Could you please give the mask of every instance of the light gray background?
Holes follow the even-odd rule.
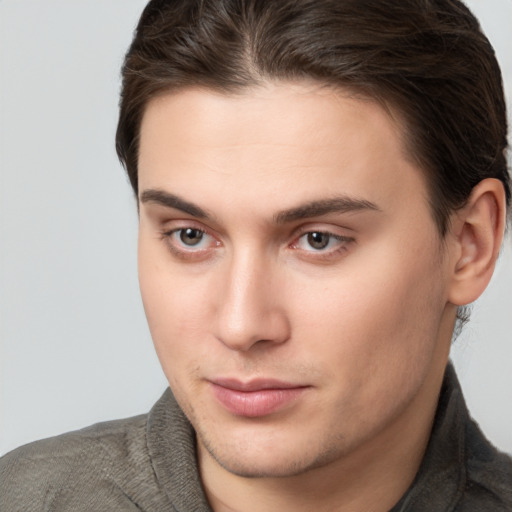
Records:
[[[142,309],[136,277],[136,210],[127,181],[116,159],[113,142],[116,122],[120,63],[145,0],[0,0],[0,441],[0,454],[27,442],[106,420],[146,412],[167,385],[153,350]],[[512,253],[509,239],[493,284],[476,306],[471,323],[454,348],[454,357],[470,409],[492,441],[512,454]],[[496,49],[504,71],[508,97],[512,99],[512,0],[473,0],[468,2],[479,17]]]

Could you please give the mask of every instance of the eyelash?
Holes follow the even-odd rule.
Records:
[[[196,246],[190,246],[191,250],[187,250],[183,244],[179,249],[173,241],[173,236],[178,234],[187,230],[192,230],[201,234],[201,237],[208,236],[214,240],[214,237],[205,230],[192,225],[188,225],[165,231],[160,233],[161,238],[166,244],[170,251],[176,256],[184,260],[201,259],[209,249],[198,250],[193,248]],[[216,242],[214,246],[219,246],[221,242]]]
[[[336,248],[328,250],[316,249],[312,247],[309,250],[305,249],[302,250],[303,253],[308,253],[307,257],[311,257],[317,260],[322,260],[327,261],[335,258],[348,250],[348,245],[356,241],[354,238],[336,234],[325,230],[320,230],[309,229],[300,234],[291,245],[291,247],[301,251],[298,247],[300,241],[306,237],[317,235],[327,236],[329,238],[328,243],[329,245],[333,240],[338,243]]]
[[[324,230],[318,230],[310,229],[300,233],[289,246],[294,250],[300,251],[304,257],[318,261],[328,261],[334,259],[348,250],[348,245],[355,242],[355,238],[340,235]],[[203,249],[195,249],[196,246],[189,246],[192,248],[187,250],[183,244],[179,248],[173,241],[174,236],[188,230],[196,231],[203,238],[204,236],[211,237],[213,241],[216,239],[205,230],[192,225],[184,226],[161,232],[161,238],[173,254],[183,260],[199,260],[204,259],[212,248],[219,247],[222,243],[215,241],[214,246]],[[333,239],[338,243],[338,247],[330,250],[316,249],[312,247],[309,249],[301,249],[298,247],[301,240],[311,235],[320,235],[328,237],[327,247]]]

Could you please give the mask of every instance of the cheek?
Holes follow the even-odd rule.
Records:
[[[202,346],[200,341],[205,339],[205,326],[210,325],[207,321],[208,300],[204,292],[204,287],[199,286],[201,279],[186,276],[174,266],[170,265],[161,248],[153,248],[150,244],[146,244],[141,240],[139,244],[139,281],[142,298],[150,332],[161,364],[169,380],[179,366],[172,362],[179,361],[181,367],[184,362],[188,372],[188,363],[193,364],[192,359],[197,357]]]
[[[339,379],[345,378],[355,386],[364,386],[367,390],[369,382],[388,381],[397,383],[400,378],[406,379],[416,369],[426,368],[436,346],[438,334],[437,330],[443,311],[443,294],[438,266],[433,263],[405,257],[397,252],[389,251],[380,259],[361,259],[337,277],[333,276],[325,286],[301,286],[304,291],[297,299],[297,325],[301,325],[302,337],[305,341],[313,339],[318,347],[316,357],[323,358],[329,374]]]
[[[420,392],[435,360],[440,312],[440,291],[433,288],[429,278],[413,279],[414,273],[393,272],[391,268],[386,272],[367,272],[358,277],[343,279],[343,286],[332,286],[304,296],[309,313],[300,315],[303,356],[308,352],[319,372],[326,405],[337,413],[330,417],[332,423],[329,428],[335,429],[343,425],[345,437],[359,436],[361,425],[365,425],[368,432],[378,429],[402,410]]]

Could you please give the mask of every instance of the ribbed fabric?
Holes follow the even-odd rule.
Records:
[[[138,511],[151,512],[211,512],[201,486],[196,462],[194,432],[168,389],[147,415],[95,425],[89,428],[29,444],[11,452],[0,459],[0,512],[122,512]],[[431,438],[423,462],[412,486],[391,512],[512,512],[512,459],[496,450],[485,438],[469,417],[453,367],[448,365]]]
[[[423,460],[415,480],[409,490],[390,512],[512,512],[512,459],[499,451],[488,442],[476,424],[470,418],[455,371],[450,363],[446,371],[430,440]]]

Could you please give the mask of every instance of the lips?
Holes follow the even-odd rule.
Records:
[[[265,379],[259,379],[244,383],[240,381],[232,379],[219,379],[214,381],[210,381],[211,388],[215,397],[220,404],[231,413],[238,416],[253,418],[266,416],[283,410],[295,403],[296,401],[309,387],[275,380]]]

